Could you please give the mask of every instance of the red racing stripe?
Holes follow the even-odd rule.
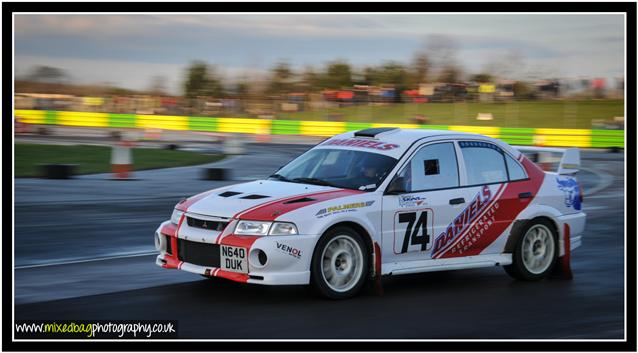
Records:
[[[519,213],[523,211],[533,200],[541,186],[545,176],[545,173],[526,157],[521,161],[529,176],[529,180],[508,183],[503,192],[496,202],[489,207],[487,211],[483,216],[476,219],[467,232],[458,239],[455,245],[441,254],[436,258],[445,258],[478,255],[498,238],[516,219]],[[520,199],[517,195],[524,192],[532,192],[532,198]],[[486,219],[492,219],[492,216],[494,221],[491,225],[487,225]],[[478,227],[483,228],[483,233],[477,232]],[[477,222],[484,220],[482,225]]]
[[[308,194],[303,194],[270,202],[243,212],[236,215],[234,218],[238,218],[259,221],[273,221],[283,214],[320,202],[362,193],[362,191],[347,189],[342,189],[338,190],[334,190]],[[289,201],[305,197],[312,198],[312,201],[291,203],[286,203],[284,202]]]
[[[193,196],[177,204],[175,208],[180,211],[186,212],[189,207],[196,202],[204,198],[214,192],[216,190],[210,190]]]

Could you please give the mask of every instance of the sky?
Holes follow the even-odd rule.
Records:
[[[327,14],[280,15],[272,14],[246,15],[214,14],[152,15],[16,15],[14,19],[15,77],[27,76],[35,66],[51,66],[63,69],[77,83],[107,83],[130,89],[148,89],[154,76],[164,76],[168,91],[175,94],[180,93],[187,65],[194,60],[203,60],[215,66],[218,73],[228,81],[263,78],[277,62],[286,61],[299,71],[308,65],[319,69],[329,61],[344,60],[358,68],[394,60],[408,65],[417,52],[430,48],[437,39],[443,38],[454,47],[454,59],[468,74],[487,70],[516,79],[546,76],[565,78],[602,77],[610,80],[624,76],[624,16],[615,14],[591,15],[509,14],[505,15],[453,14]]]

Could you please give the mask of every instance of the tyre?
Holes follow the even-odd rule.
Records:
[[[558,238],[554,226],[549,220],[543,219],[539,219],[530,221],[523,227],[518,235],[512,255],[512,264],[504,267],[505,271],[511,276],[516,279],[530,281],[536,281],[545,278],[553,269],[557,261],[558,249]]]
[[[349,227],[336,227],[326,232],[320,239],[316,245],[311,264],[311,275],[310,284],[317,293],[327,298],[334,299],[343,299],[355,296],[363,287],[367,278],[369,266],[369,257],[362,236]]]

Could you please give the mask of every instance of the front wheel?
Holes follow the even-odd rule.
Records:
[[[332,299],[343,299],[352,297],[358,293],[365,283],[367,277],[369,258],[367,254],[365,245],[360,234],[347,227],[336,227],[325,233],[318,242],[313,255],[311,269],[311,284],[322,296]]]
[[[513,263],[504,267],[507,273],[511,276],[517,279],[531,281],[539,280],[546,277],[552,270],[557,260],[558,246],[557,235],[552,224],[548,220],[542,219],[530,221],[522,230],[517,240],[512,256]]]

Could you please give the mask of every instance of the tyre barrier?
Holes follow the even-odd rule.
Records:
[[[224,168],[214,168],[210,167],[212,168],[204,168],[202,171],[202,179],[205,180],[215,180],[219,181],[228,180],[230,176],[229,170],[228,170]]]
[[[48,179],[71,179],[75,173],[76,164],[43,164],[39,165],[41,172],[42,177]]]

